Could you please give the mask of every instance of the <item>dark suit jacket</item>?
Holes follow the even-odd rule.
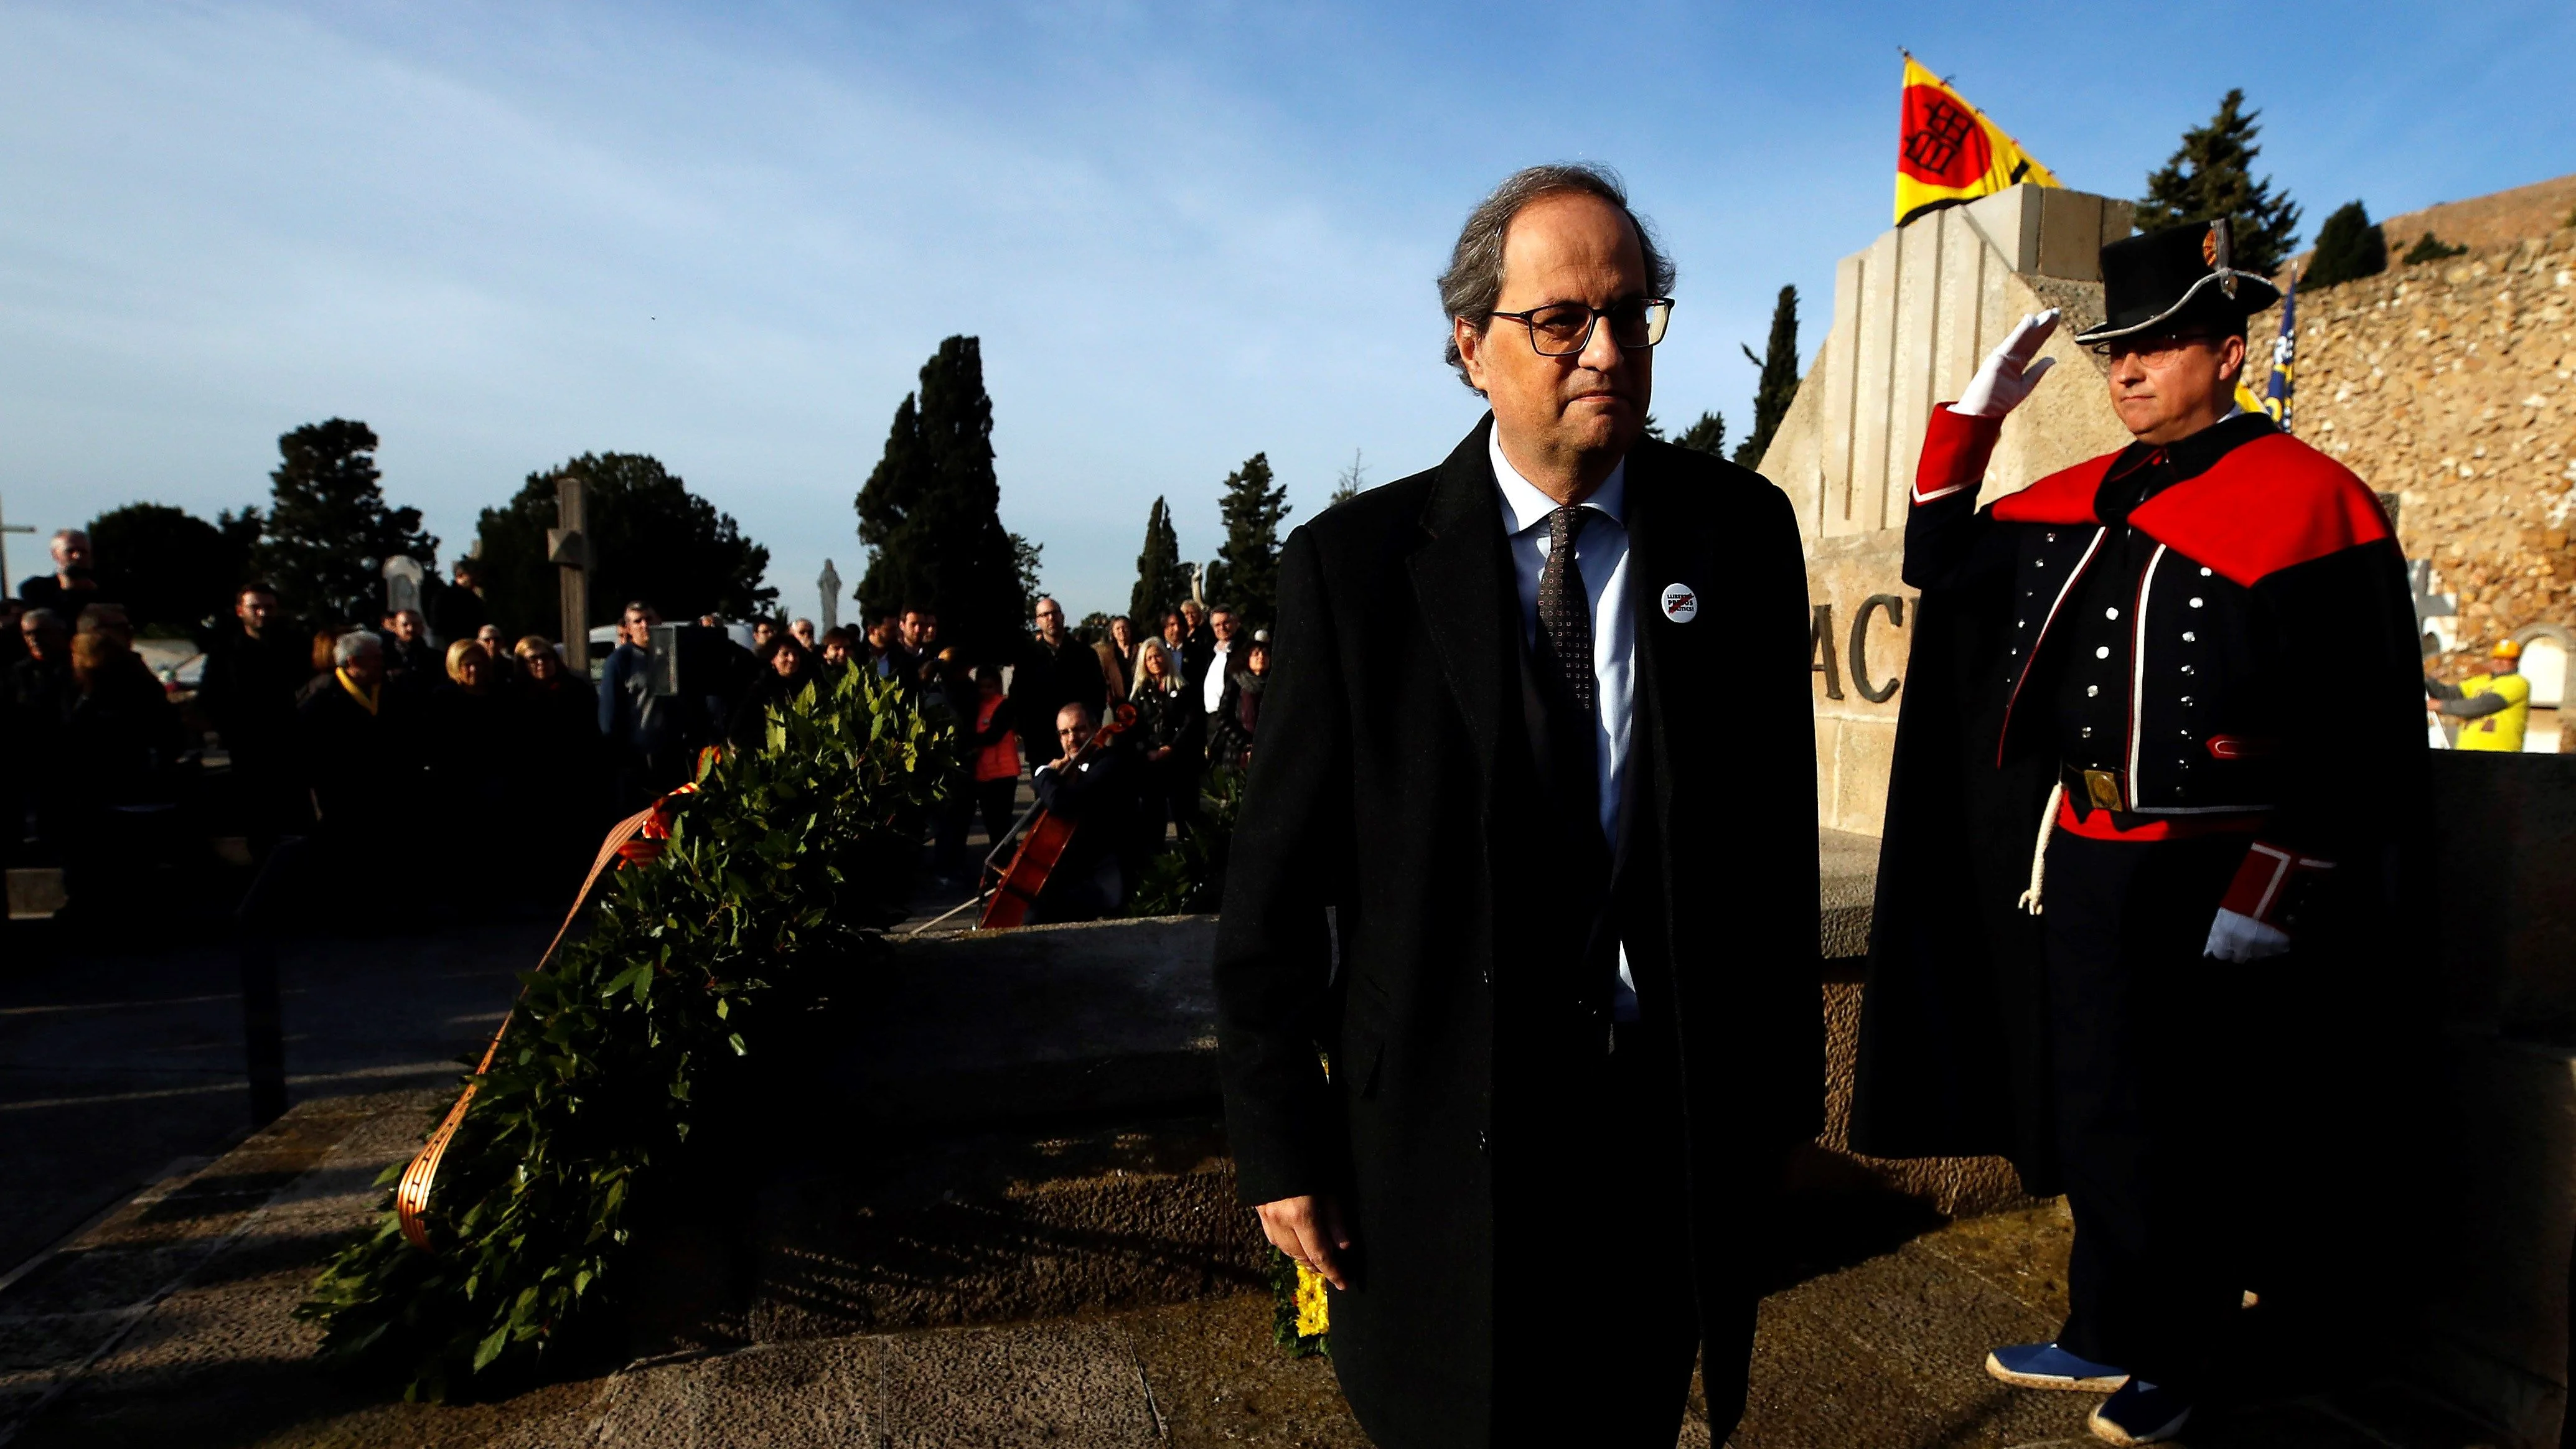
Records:
[[[1587,1190],[1557,1168],[1588,1124],[1553,1107],[1606,1046],[1607,985],[1570,966],[1600,922],[1556,905],[1568,837],[1539,804],[1518,608],[1487,440],[1488,419],[1438,469],[1369,491],[1297,529],[1284,546],[1268,699],[1229,867],[1215,967],[1220,1055],[1232,1149],[1248,1204],[1315,1192],[1342,1194],[1360,1244],[1362,1280],[1331,1303],[1336,1370],[1363,1424],[1384,1443],[1492,1443],[1496,1387],[1544,1365],[1516,1359],[1585,1324],[1496,1320],[1527,1302],[1520,1286],[1560,1272],[1611,1271],[1613,1245],[1554,1241],[1549,1196]],[[1679,1058],[1693,1262],[1620,1265],[1619,1271],[1691,1273],[1710,1340],[1712,1401],[1725,1395],[1724,1338],[1740,1370],[1754,1289],[1744,1247],[1790,1148],[1820,1130],[1822,1073],[1812,734],[1768,703],[1809,689],[1804,568],[1791,505],[1760,477],[1706,455],[1643,440],[1629,456],[1626,490],[1637,671],[1629,801],[1609,903],[1649,1020],[1669,1032]],[[1690,622],[1666,618],[1659,599],[1676,582],[1702,601]],[[1324,909],[1337,906],[1338,969]]]

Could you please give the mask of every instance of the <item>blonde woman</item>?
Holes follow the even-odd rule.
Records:
[[[1205,716],[1188,690],[1177,659],[1161,639],[1141,639],[1136,648],[1136,677],[1132,694],[1139,716],[1132,732],[1146,769],[1145,797],[1139,817],[1144,846],[1149,852],[1161,848],[1167,818],[1185,835],[1194,824]]]

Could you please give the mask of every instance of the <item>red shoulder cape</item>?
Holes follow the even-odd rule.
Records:
[[[2130,513],[2130,522],[2156,540],[2244,586],[2297,564],[2389,537],[2392,531],[2374,493],[2349,469],[2294,437],[2274,432],[2233,448],[2207,471],[2165,490]],[[2092,524],[2094,496],[2118,454],[2114,452],[2061,471],[1993,504],[1993,518],[2014,523]]]

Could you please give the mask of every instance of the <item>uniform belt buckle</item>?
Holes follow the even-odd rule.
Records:
[[[2089,802],[2093,808],[2124,814],[2127,808],[2121,772],[2116,770],[2086,769],[2081,772]]]

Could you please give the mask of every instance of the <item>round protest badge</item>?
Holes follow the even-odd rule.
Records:
[[[1661,607],[1667,618],[1676,623],[1686,623],[1695,618],[1700,608],[1695,592],[1684,584],[1675,583],[1667,586],[1661,597]]]

